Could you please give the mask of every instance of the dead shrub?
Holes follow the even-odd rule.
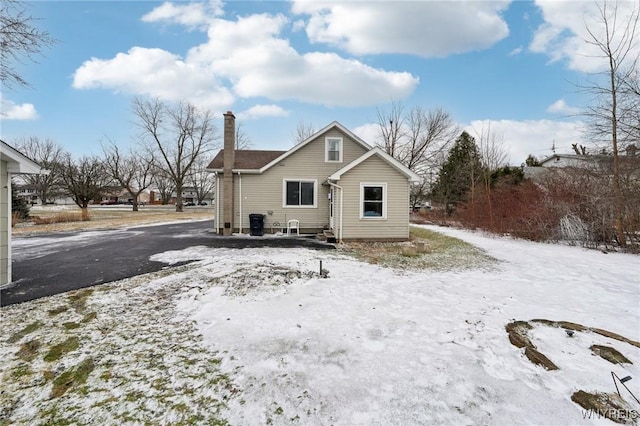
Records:
[[[505,184],[499,184],[493,189],[482,188],[476,191],[473,198],[459,206],[454,217],[467,227],[478,228],[500,234],[505,234],[536,241],[551,240],[556,238],[557,225],[560,219],[555,211],[548,208],[546,201],[546,195],[542,189],[531,181],[526,181],[519,185]]]
[[[67,212],[59,213],[53,215],[44,217],[34,216],[33,220],[36,225],[43,225],[59,223],[76,222],[87,220],[90,220],[90,218],[85,219],[81,213]]]
[[[11,226],[14,227],[21,221],[20,213],[16,212],[12,212],[11,219]]]

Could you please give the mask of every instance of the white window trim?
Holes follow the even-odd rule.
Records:
[[[341,137],[325,137],[325,162],[332,163],[342,163],[343,161],[343,138]],[[329,140],[338,140],[339,142],[339,160],[329,160]]]
[[[283,179],[282,192],[282,204],[283,208],[292,209],[302,209],[317,208],[318,187],[317,183],[317,179],[287,178]],[[287,205],[287,182],[310,182],[314,184],[314,190],[313,205],[299,205],[297,206]]]
[[[367,182],[360,182],[360,204],[359,208],[360,214],[360,220],[387,220],[387,183]],[[382,217],[368,216],[364,216],[364,188],[371,186],[378,186],[383,188],[382,207],[383,213]]]

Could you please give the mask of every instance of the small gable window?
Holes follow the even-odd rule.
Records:
[[[316,207],[316,190],[317,180],[285,180],[284,182],[283,207],[305,207],[309,208]]]
[[[361,198],[361,206],[360,219],[386,219],[386,183],[361,183],[360,200]]]
[[[326,137],[325,140],[325,162],[343,162],[343,139],[340,137]]]

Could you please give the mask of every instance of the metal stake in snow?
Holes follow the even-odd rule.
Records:
[[[620,393],[616,380],[617,379],[631,395],[635,400],[636,402],[640,403],[640,401],[631,391],[626,385],[625,382],[629,381],[633,378],[630,376],[626,376],[622,378],[620,378],[613,372],[611,372],[615,387],[618,394],[621,397]]]
[[[321,277],[322,275],[322,260],[320,260],[319,263],[319,273]]]

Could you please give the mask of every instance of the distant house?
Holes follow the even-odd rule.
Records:
[[[198,195],[197,188],[192,186],[184,186],[182,192],[182,197],[181,197],[183,204],[188,205],[193,205],[198,203]],[[212,193],[206,193],[201,201],[201,203],[209,204],[213,205],[215,195]],[[169,201],[169,204],[175,204],[177,201],[177,194],[174,190]]]
[[[611,170],[613,158],[612,155],[604,154],[585,155],[573,154],[554,154],[543,159],[539,162],[539,166],[533,167],[530,166],[524,167],[524,173],[526,178],[542,178],[551,171],[555,169],[585,169],[589,168],[595,170],[599,169],[604,171]],[[622,167],[631,168],[631,170],[637,172],[637,166],[640,156],[637,155],[638,149],[635,145],[631,144],[621,151],[619,157],[619,163]]]
[[[247,232],[250,226],[250,214],[264,215],[264,232],[287,231],[293,223],[299,233],[319,233],[324,231],[339,240],[405,240],[409,238],[409,198],[411,184],[420,180],[417,175],[379,148],[372,147],[339,123],[335,121],[288,151],[235,150],[235,117],[230,111],[224,115],[224,147],[209,164],[208,170],[216,174],[216,228],[218,233]]]
[[[592,164],[596,156],[588,155],[564,154],[554,154],[550,156],[545,158],[540,161],[540,167],[583,167],[589,164]]]
[[[0,140],[0,286],[11,282],[11,222],[12,218],[11,209],[12,175],[17,174],[37,174],[46,173],[39,165],[19,152],[15,149],[4,142]]]

